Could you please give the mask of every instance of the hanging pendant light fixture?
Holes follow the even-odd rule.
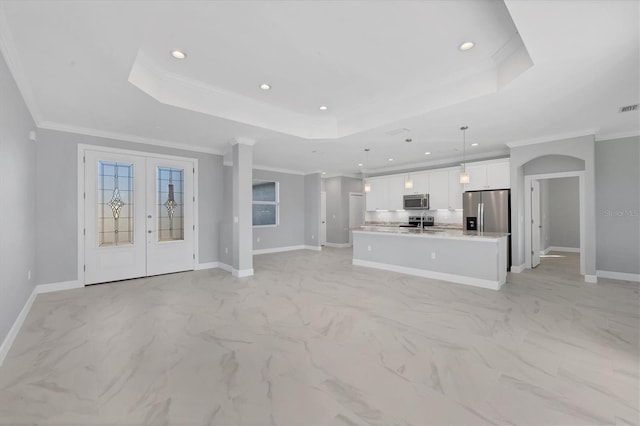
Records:
[[[413,187],[413,180],[411,179],[411,175],[409,172],[408,174],[405,178],[405,189],[412,189]],[[407,138],[406,140],[405,138],[405,142],[409,143],[413,141],[412,140],[411,138]]]
[[[364,178],[365,182],[364,187],[364,191],[368,193],[369,192],[371,192],[371,184],[368,182],[366,180],[367,175],[366,174],[368,167],[368,160],[370,148],[366,148],[364,151],[366,152],[366,158],[364,174]]]
[[[468,184],[470,181],[469,175],[466,171],[466,131],[468,128],[468,126],[463,126],[459,129],[463,131],[463,157],[462,170],[460,174],[460,179],[459,179],[461,184]]]

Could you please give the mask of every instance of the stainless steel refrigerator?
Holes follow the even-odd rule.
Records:
[[[471,191],[463,193],[463,225],[466,230],[484,232],[496,232],[511,233],[510,190],[490,190],[488,191]],[[507,247],[507,260],[508,270],[510,270],[511,264],[511,238],[509,235]]]

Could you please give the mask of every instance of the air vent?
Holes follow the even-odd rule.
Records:
[[[633,104],[635,105],[630,105],[621,107],[619,111],[620,112],[622,113],[627,112],[635,111],[639,109],[639,104]]]
[[[384,133],[388,134],[386,135],[391,135],[391,136],[407,132],[411,131],[409,130],[411,129],[403,128],[398,128],[400,129],[395,129]]]

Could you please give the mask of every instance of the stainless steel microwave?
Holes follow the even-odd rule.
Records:
[[[429,210],[429,194],[414,194],[412,195],[404,195],[403,200],[403,208],[406,210]]]

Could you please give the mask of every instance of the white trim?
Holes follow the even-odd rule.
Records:
[[[292,251],[305,249],[305,245],[299,245],[295,246],[292,246],[280,247],[261,249],[254,249],[253,251],[253,255],[257,255],[273,253]]]
[[[0,346],[0,366],[2,365],[24,322],[27,316],[38,293],[37,287],[35,287],[28,298],[5,338]]]
[[[413,268],[368,261],[357,259],[353,259],[353,265],[374,268],[411,275],[427,278],[446,281],[494,290],[499,290],[503,283],[489,280],[463,276],[459,275],[430,271],[422,269]]]
[[[580,248],[566,247],[550,246],[546,251],[545,255],[546,254],[550,251],[567,252],[576,253],[580,253]]]
[[[251,138],[243,137],[233,137],[229,142],[231,146],[239,144],[244,145],[250,146],[254,146],[256,144],[256,140]],[[175,77],[179,78],[183,77],[172,73],[168,73],[166,74],[170,74]],[[189,79],[184,79],[187,81],[192,81]]]
[[[253,268],[240,270],[233,268],[231,272],[234,277],[241,278],[248,277],[254,275],[254,272]]]
[[[210,269],[219,268],[220,266],[219,262],[210,262],[206,263],[197,263],[194,268],[195,271]]]
[[[597,277],[612,279],[628,281],[640,282],[640,274],[630,273],[626,273],[611,271],[597,270],[596,273]]]
[[[551,247],[547,247],[546,249],[540,251],[541,256],[542,255],[546,255],[551,251]]]
[[[640,136],[640,131],[638,130],[631,130],[633,131],[604,134],[597,134],[595,140],[597,141],[612,140],[619,139],[623,138],[636,137]]]
[[[563,133],[553,135],[549,135],[514,141],[512,142],[507,142],[506,145],[510,148],[525,146],[530,145],[550,142],[587,136],[594,136],[598,131],[594,129],[589,129],[587,130]]]
[[[316,246],[306,245],[305,244],[304,249],[308,250],[317,251],[322,251],[322,247],[320,246]]]
[[[83,286],[85,283],[85,252],[84,248],[85,234],[85,214],[84,210],[85,204],[84,200],[85,172],[86,165],[84,159],[86,149],[86,145],[79,144],[77,148],[77,221],[77,257],[78,261],[77,266],[77,279]]]
[[[324,245],[328,247],[341,248],[345,248],[350,247],[352,246],[348,243],[335,243],[325,242],[325,244]]]
[[[521,273],[526,269],[525,264],[520,264],[522,265],[512,265],[510,269],[510,272],[515,273]]]
[[[368,170],[369,177],[377,177],[386,176],[391,172],[398,175],[403,174],[423,171],[455,168],[459,166],[463,159],[462,155],[458,156],[439,159],[395,166],[384,167]],[[510,159],[509,148],[504,149],[474,154],[467,153],[465,159],[468,164],[472,162],[485,161],[496,159]]]
[[[8,68],[21,94],[25,104],[38,128],[42,120],[42,116],[38,108],[26,73],[17,53],[12,35],[10,31],[7,19],[0,2],[0,51],[4,57]]]
[[[113,132],[87,128],[48,121],[44,121],[39,126],[40,128],[78,134],[123,141],[170,148],[181,150],[219,155],[223,155],[223,151],[215,148],[199,146],[168,141]]]
[[[253,170],[257,170],[270,172],[274,172],[287,174],[300,175],[306,175],[303,171],[288,169],[271,167],[262,165],[253,165]]]
[[[597,283],[597,275],[586,275],[585,273],[584,277],[584,281],[587,283]]]
[[[60,282],[45,284],[41,284],[36,286],[37,294],[41,294],[60,291],[82,288],[84,288],[84,284],[77,280],[70,281]]]
[[[218,268],[231,273],[233,271],[233,267],[230,265],[220,262],[218,262]]]

